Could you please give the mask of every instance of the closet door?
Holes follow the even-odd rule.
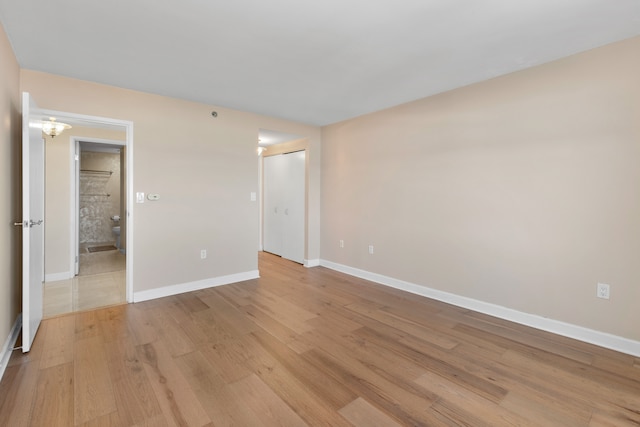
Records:
[[[283,177],[284,171],[284,163],[283,156],[271,156],[263,158],[263,201],[264,205],[263,222],[263,247],[265,251],[278,255],[282,254],[284,232],[283,213],[282,209],[283,199],[282,184],[287,181]]]
[[[264,221],[263,228],[263,247],[266,251],[300,263],[304,263],[305,199],[305,151],[266,157],[265,156],[263,172]]]
[[[282,257],[292,260],[299,263],[304,263],[305,201],[305,151],[301,151],[284,155],[286,172],[286,181],[283,186],[284,188],[284,213],[284,220]]]

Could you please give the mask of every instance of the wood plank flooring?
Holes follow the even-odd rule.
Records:
[[[309,269],[268,254],[260,254],[261,279],[135,304],[116,306],[44,320],[30,354],[15,351],[0,385],[0,426],[419,426],[640,426],[640,359],[384,287],[319,267]]]

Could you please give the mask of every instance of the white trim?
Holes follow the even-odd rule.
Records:
[[[79,157],[80,153],[79,141],[71,136],[70,141],[71,146],[70,169],[70,200],[71,205],[70,216],[70,259],[70,271],[73,271],[74,275],[78,274],[79,270],[79,177],[79,165],[80,161]],[[76,155],[79,158],[76,160]]]
[[[134,303],[165,297],[184,293],[213,287],[250,280],[259,278],[259,270],[250,271],[212,278],[203,280],[180,284],[167,286],[163,287],[134,293]]]
[[[304,267],[310,268],[320,266],[321,264],[321,260],[319,259],[309,259],[311,260],[305,259],[304,262]]]
[[[327,268],[394,288],[486,314],[538,329],[603,347],[635,356],[640,358],[640,342],[622,337],[551,319],[527,313],[485,302],[434,289],[359,269],[320,259],[320,265]]]
[[[126,127],[126,136],[127,142],[126,151],[126,159],[127,168],[126,173],[127,177],[126,190],[127,194],[126,198],[127,202],[126,216],[126,251],[125,255],[126,269],[126,299],[128,303],[134,302],[134,286],[133,288],[134,258],[133,252],[134,244],[134,155],[133,136],[134,126],[133,122],[127,122]]]
[[[11,330],[10,334],[7,338],[2,348],[0,355],[0,381],[3,376],[11,356],[13,349],[21,330],[22,326],[22,314],[20,313],[17,317]]]
[[[47,282],[51,282],[65,280],[72,279],[76,275],[71,272],[59,272],[61,273],[57,273],[47,274],[45,276],[45,283]]]

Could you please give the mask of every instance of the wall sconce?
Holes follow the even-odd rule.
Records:
[[[65,123],[57,122],[54,117],[50,117],[49,121],[41,121],[42,131],[53,138],[63,132],[65,130],[73,127]]]

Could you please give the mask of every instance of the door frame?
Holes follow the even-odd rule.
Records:
[[[70,228],[70,271],[76,276],[78,272],[79,256],[79,202],[80,198],[79,183],[80,178],[79,173],[79,164],[81,152],[81,143],[85,142],[101,144],[112,146],[126,147],[125,142],[120,140],[113,140],[91,137],[71,136],[70,140],[71,148],[71,158],[70,162],[71,168],[71,176],[70,199],[71,203]],[[122,218],[123,222],[126,222],[126,218]]]
[[[133,221],[134,217],[134,172],[133,121],[87,115],[47,109],[38,109],[38,114],[54,117],[59,121],[80,126],[121,130],[125,130],[125,142],[121,145],[126,147],[126,219],[127,223],[126,234],[127,250],[125,254],[126,270],[126,301],[132,304],[134,291],[133,286],[133,276],[134,268],[133,257],[135,242]],[[70,165],[71,177],[75,177],[75,148],[73,148]],[[78,242],[74,243],[75,229],[74,219],[72,219],[70,230],[71,245],[72,249]],[[71,259],[71,272],[75,273],[75,252]],[[73,188],[72,196],[75,192],[75,180],[70,178],[70,184]],[[75,200],[71,196],[71,204],[75,207]],[[70,214],[75,218],[72,208]],[[90,138],[81,138],[86,141]]]

